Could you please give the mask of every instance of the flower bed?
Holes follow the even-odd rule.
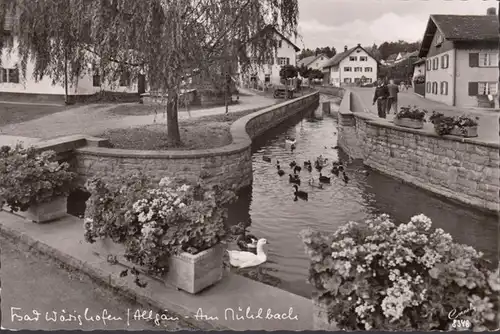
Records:
[[[458,117],[446,116],[442,113],[436,112],[434,111],[430,118],[430,120],[434,125],[435,130],[438,135],[453,135],[467,137],[475,137],[478,135],[477,130],[478,124],[477,120],[480,118],[476,117],[472,117],[464,115]]]
[[[489,272],[482,256],[471,247],[454,243],[450,235],[439,229],[432,230],[432,221],[423,215],[413,217],[409,223],[396,226],[386,214],[364,223],[349,223],[341,227],[332,235],[325,235],[318,232],[304,231],[301,234],[311,260],[310,281],[317,290],[316,303],[327,310],[328,322],[346,330],[367,330],[371,329],[390,331],[417,330],[421,331],[446,330],[456,324],[453,319],[468,321],[474,331],[498,328],[498,309],[500,286],[499,271]],[[457,314],[466,309],[470,311]]]
[[[232,231],[224,224],[228,213],[225,204],[235,200],[236,196],[232,190],[224,190],[217,187],[208,188],[201,181],[195,184],[187,184],[166,178],[162,179],[157,188],[147,188],[147,181],[143,175],[138,175],[115,182],[120,186],[108,185],[98,179],[91,180],[86,186],[91,194],[85,214],[85,241],[92,243],[101,238],[108,238],[115,242],[124,246],[126,259],[149,275],[164,277],[172,284],[191,293],[195,293],[221,279],[223,270],[222,261],[223,252],[219,251],[219,246],[233,238]],[[140,284],[136,267],[131,272],[136,274],[136,283]],[[178,280],[181,275],[187,281]],[[193,261],[182,261],[189,258]],[[177,271],[168,273],[170,269]],[[205,261],[201,266],[199,261]]]
[[[66,197],[74,188],[75,173],[69,171],[69,164],[55,161],[55,151],[46,151],[39,153],[33,148],[25,149],[19,145],[13,148],[4,145],[0,150],[0,194],[9,210],[14,213],[19,213],[27,218],[36,222],[44,222],[56,219],[66,214]]]

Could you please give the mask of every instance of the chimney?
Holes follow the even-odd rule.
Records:
[[[361,47],[361,44],[359,43],[356,45],[359,47]]]
[[[486,15],[490,15],[494,16],[498,15],[496,13],[496,9],[495,7],[491,7],[487,9]]]
[[[347,45],[345,45],[344,50],[345,53],[348,49]]]

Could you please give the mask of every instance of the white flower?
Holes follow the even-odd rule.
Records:
[[[183,208],[187,206],[185,205],[187,204],[181,203],[179,204],[179,208]]]
[[[172,182],[171,178],[167,177],[164,177],[160,180],[159,185],[161,187],[165,187],[169,186]]]

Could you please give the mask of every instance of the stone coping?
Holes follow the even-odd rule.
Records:
[[[424,129],[415,129],[397,126],[391,121],[389,121],[379,118],[371,113],[353,112],[350,109],[350,103],[349,106],[349,110],[346,108],[339,110],[340,114],[345,116],[352,115],[357,118],[365,120],[368,124],[410,133],[431,137],[442,139],[446,139],[454,141],[492,148],[500,149],[500,143],[488,142],[482,141],[475,138],[457,137],[459,136],[448,135],[440,136],[432,130],[423,128]],[[351,92],[346,92],[346,94],[353,94]],[[363,102],[359,101],[363,106],[364,108]],[[350,98],[350,95],[346,96]]]
[[[169,159],[184,159],[231,155],[244,151],[251,145],[252,139],[246,130],[248,122],[260,116],[276,109],[288,106],[302,100],[318,94],[318,91],[289,101],[267,107],[253,113],[245,116],[235,121],[231,126],[230,130],[232,137],[232,143],[223,147],[200,150],[160,150],[156,151],[150,150],[140,150],[118,149],[103,147],[86,147],[78,148],[77,152],[83,153],[89,155],[111,157],[136,158]]]

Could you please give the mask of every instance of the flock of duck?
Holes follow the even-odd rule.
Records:
[[[345,171],[345,165],[340,161],[334,161],[331,163],[330,176],[323,175],[323,171],[327,169],[330,164],[327,159],[320,155],[313,163],[309,160],[303,162],[302,168],[295,160],[289,163],[291,171],[288,173],[289,183],[293,184],[293,189],[294,201],[300,200],[308,201],[309,194],[305,191],[298,189],[302,182],[301,177],[302,170],[307,171],[311,176],[308,183],[312,188],[323,189],[325,184],[330,184],[333,176],[337,177],[341,177],[345,184],[349,183],[349,178]],[[243,233],[237,240],[237,244],[240,250],[228,250],[229,260],[230,264],[234,267],[241,268],[245,268],[257,266],[267,261],[267,256],[264,250],[264,245],[270,243],[265,239],[257,239],[254,235]],[[293,152],[296,147],[296,139],[287,137],[284,142]],[[280,161],[276,159],[277,174],[281,177],[287,173],[282,167]],[[313,168],[319,173],[318,179],[316,181],[312,175]],[[272,163],[272,157],[265,155],[262,159],[267,162]],[[333,149],[339,149],[336,145]]]

